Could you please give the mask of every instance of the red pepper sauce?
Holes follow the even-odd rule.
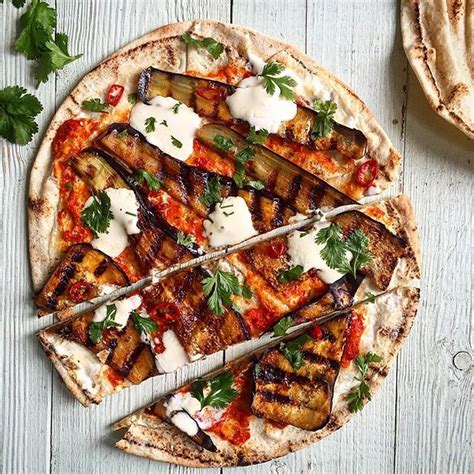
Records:
[[[205,170],[210,172],[214,172],[225,176],[232,177],[235,171],[235,165],[233,161],[222,156],[196,139],[193,141],[193,152],[186,162],[188,164]]]
[[[109,367],[106,374],[108,380],[114,388],[124,383],[125,377],[120,374],[119,372],[114,369],[110,367]]]
[[[359,349],[361,337],[363,333],[364,329],[364,316],[360,312],[352,311],[351,320],[351,324],[341,364],[342,364],[342,367],[348,367],[351,361],[355,359],[359,354]]]
[[[186,71],[186,75],[203,77],[227,83],[228,84],[235,84],[239,82],[243,79],[254,75],[252,72],[244,67],[229,64],[214,71],[204,74],[198,71],[190,70]]]

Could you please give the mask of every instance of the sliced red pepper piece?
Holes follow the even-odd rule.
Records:
[[[116,84],[114,84],[110,86],[110,87],[107,94],[107,103],[112,106],[116,106],[119,102],[122,96],[124,91],[124,87],[120,85]]]
[[[281,241],[273,241],[267,248],[267,255],[272,258],[278,258],[282,256],[286,251],[287,247],[285,243]]]
[[[77,303],[87,300],[91,297],[94,289],[93,285],[88,282],[84,280],[79,280],[73,284],[70,288],[68,293],[71,300]]]
[[[355,178],[356,183],[366,188],[370,187],[372,185],[378,174],[379,169],[378,164],[376,160],[371,159],[361,164],[356,173]]]

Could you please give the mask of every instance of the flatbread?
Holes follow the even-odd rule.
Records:
[[[431,106],[438,114],[464,132],[469,138],[474,139],[474,8],[469,0],[401,0],[401,27],[405,52]]]
[[[82,101],[94,97],[104,97],[109,86],[114,83],[124,85],[127,91],[136,89],[137,76],[145,67],[152,66],[174,72],[194,71],[203,74],[219,65],[205,51],[186,46],[179,38],[185,32],[190,31],[197,35],[212,37],[226,45],[225,54],[219,59],[223,64],[247,62],[248,54],[253,53],[265,59],[273,57],[284,63],[303,79],[301,86],[315,94],[323,90],[330,91],[331,98],[339,104],[336,119],[344,123],[349,119],[368,137],[368,152],[363,160],[374,159],[378,162],[380,170],[373,188],[379,191],[385,189],[397,178],[400,156],[369,110],[350,88],[319,66],[307,56],[290,45],[242,27],[211,21],[199,21],[178,23],[162,27],[129,44],[106,59],[84,77],[59,108],[46,133],[31,171],[28,203],[29,215],[29,243],[31,270],[34,288],[38,291],[62,255],[57,245],[58,238],[57,215],[60,200],[58,184],[52,173],[52,143],[59,126],[68,119],[85,116],[81,106]],[[108,123],[114,121],[114,115],[122,112],[118,107],[108,117]],[[329,184],[337,186],[340,180],[348,177],[338,177]]]

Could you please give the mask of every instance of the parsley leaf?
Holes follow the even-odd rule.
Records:
[[[238,393],[232,386],[233,382],[233,374],[229,371],[218,375],[207,381],[199,379],[194,382],[191,387],[191,395],[199,401],[202,409],[206,406],[210,406],[219,409],[223,409],[233,400],[237,397]],[[204,389],[209,389],[206,394],[204,394]]]
[[[204,195],[200,197],[200,202],[209,208],[213,203],[218,203],[222,201],[221,190],[221,185],[218,177],[214,176],[208,181],[207,181]]]
[[[292,281],[298,279],[303,273],[303,268],[300,264],[296,266],[279,274],[277,277],[278,282],[282,283]]]
[[[198,48],[203,48],[207,50],[211,55],[215,60],[221,55],[224,50],[224,45],[218,42],[211,37],[207,37],[202,40],[199,40],[191,37],[188,33],[184,33],[181,37],[182,41],[186,44],[195,46]]]
[[[240,188],[247,186],[260,190],[264,188],[264,183],[260,180],[252,180],[246,177],[245,172],[245,166],[247,162],[255,156],[256,152],[254,148],[250,147],[246,147],[241,150],[236,154],[235,159],[236,160],[235,171],[233,178],[236,185]]]
[[[138,168],[140,169],[135,170],[131,177],[132,184],[139,185],[145,182],[150,190],[155,191],[159,191],[161,187],[162,183],[154,174],[143,168]]]
[[[105,103],[104,103],[98,98],[93,98],[95,99],[90,99],[82,102],[81,107],[82,105],[82,108],[88,111],[94,112],[98,112],[103,113],[108,111],[109,105]]]
[[[291,76],[281,76],[281,74],[285,69],[283,65],[275,62],[270,62],[265,65],[260,76],[263,80],[263,86],[269,95],[273,95],[278,87],[281,96],[288,100],[292,100],[295,98],[295,94],[292,88],[296,86],[297,82]]]
[[[191,234],[187,235],[182,232],[183,231],[178,231],[177,236],[177,243],[184,246],[188,248],[192,247],[192,246],[195,241],[195,237]]]
[[[112,327],[116,327],[120,325],[115,322],[115,317],[117,310],[115,303],[110,305],[106,305],[106,316],[103,321],[97,322],[91,322],[88,329],[89,334],[91,341],[97,344],[102,338],[102,334],[103,330]]]
[[[356,358],[355,363],[360,375],[357,379],[360,383],[358,387],[348,394],[347,398],[349,409],[352,413],[356,412],[362,409],[364,405],[364,399],[371,401],[371,395],[370,388],[365,381],[366,376],[369,368],[369,363],[377,363],[383,360],[382,357],[374,353],[369,352],[364,356],[360,355]]]
[[[177,115],[179,107],[183,104],[181,102],[177,102],[177,103],[173,105],[172,109],[175,115],[176,113]]]
[[[265,129],[261,129],[257,131],[255,127],[253,126],[249,129],[249,133],[247,137],[247,142],[248,142],[252,144],[262,144],[268,138],[269,132]]]
[[[366,292],[366,303],[369,304],[374,303],[376,295],[374,293],[370,292]]]
[[[231,150],[231,149],[235,147],[235,145],[232,139],[231,138],[220,135],[215,135],[214,140],[213,140],[216,147],[221,150],[225,152],[227,152]]]
[[[157,323],[149,317],[144,317],[134,309],[130,314],[135,325],[138,331],[142,333],[148,334],[156,330],[158,327]]]
[[[10,86],[0,90],[0,136],[13,143],[23,145],[31,141],[33,135],[39,130],[36,122],[32,119],[42,111],[43,107],[36,97],[26,93],[26,89],[18,86]]]
[[[98,194],[92,197],[92,202],[85,208],[81,211],[81,219],[82,223],[90,228],[96,238],[99,233],[106,233],[109,227],[111,219],[113,218],[113,214],[111,210],[111,202],[109,197],[105,191],[99,191]]]
[[[279,337],[285,335],[290,327],[293,325],[293,318],[290,316],[286,316],[282,318],[273,326],[273,337]]]
[[[280,343],[279,349],[294,369],[297,370],[301,368],[304,364],[304,360],[303,355],[302,348],[304,344],[312,339],[308,334],[303,334],[295,339],[285,343]]]
[[[217,315],[221,315],[224,311],[224,307],[232,304],[230,295],[242,296],[247,299],[252,296],[252,292],[248,287],[241,285],[237,277],[232,273],[217,269],[212,275],[204,279],[202,282],[204,294],[208,297],[207,305],[212,312]]]
[[[162,120],[162,122],[160,122],[160,125],[167,127],[168,127],[168,124],[166,120]]]
[[[137,101],[137,93],[129,93],[127,98],[129,103],[131,104],[135,104]]]
[[[146,132],[149,133],[151,133],[155,131],[156,118],[154,117],[147,117],[144,123]]]
[[[331,100],[324,101],[324,102],[320,99],[315,99],[313,103],[313,107],[318,113],[314,124],[311,131],[312,137],[313,139],[317,139],[326,136],[331,132],[334,122],[334,116],[337,109],[337,105]]]
[[[180,149],[183,145],[182,142],[177,139],[173,136],[171,136],[171,140],[173,145],[174,146]]]

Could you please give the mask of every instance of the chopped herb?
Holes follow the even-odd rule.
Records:
[[[117,311],[115,303],[110,305],[106,305],[106,316],[103,321],[97,322],[91,322],[88,328],[89,336],[92,342],[96,344],[102,339],[102,334],[104,330],[111,327],[116,327],[120,325],[115,322],[115,318]]]
[[[217,315],[221,315],[224,311],[224,307],[231,305],[232,302],[230,296],[232,295],[241,296],[247,299],[252,297],[252,292],[248,287],[241,285],[237,277],[232,273],[217,269],[213,274],[202,281],[204,294],[208,297],[207,305],[212,312]]]
[[[85,208],[81,211],[81,219],[82,223],[91,229],[95,237],[98,237],[98,233],[106,233],[109,227],[111,219],[113,219],[113,214],[111,210],[111,202],[109,197],[105,191],[100,191],[92,197],[92,202]]]
[[[223,214],[227,217],[228,217],[232,215],[236,213],[235,212],[231,212],[229,213],[224,211]]]
[[[96,98],[88,100],[82,102],[82,108],[88,111],[94,112],[105,113],[109,109],[109,105],[105,103],[103,103],[99,98]]]
[[[206,183],[206,187],[204,195],[200,199],[201,203],[208,207],[215,203],[219,203],[222,201],[221,192],[221,185],[218,177],[214,176]]]
[[[297,82],[291,76],[282,76],[280,75],[285,69],[283,65],[275,62],[266,63],[260,76],[263,80],[263,86],[268,94],[273,95],[278,87],[280,91],[280,95],[286,99],[291,100],[295,99],[295,94],[292,88],[296,86]]]
[[[8,86],[0,91],[0,136],[13,143],[24,145],[31,141],[32,137],[38,130],[37,123],[33,120],[43,109],[41,104],[35,96],[26,93],[26,89],[18,86]]]
[[[253,126],[249,129],[249,133],[247,137],[247,142],[248,142],[252,144],[262,144],[268,138],[269,132],[265,129],[261,129],[257,131],[255,127]]]
[[[303,334],[295,339],[285,343],[280,343],[279,349],[294,369],[297,370],[301,368],[304,364],[304,360],[303,355],[302,348],[304,344],[312,339],[308,334]]]
[[[147,133],[151,133],[155,131],[156,119],[155,117],[149,117],[145,120],[144,125],[145,123],[145,129]]]
[[[364,356],[360,355],[356,358],[355,363],[360,375],[357,379],[360,383],[358,387],[353,390],[347,397],[349,409],[352,413],[356,412],[362,409],[364,405],[364,399],[371,401],[371,395],[370,388],[365,381],[366,376],[369,368],[369,363],[377,363],[382,361],[382,357],[374,353],[369,352]]]
[[[65,184],[65,188],[68,190],[72,190],[73,188],[73,184],[72,182],[68,182]]]
[[[216,147],[221,150],[225,152],[227,152],[231,150],[231,149],[235,147],[235,145],[232,139],[231,138],[220,135],[216,135],[213,140]]]
[[[219,58],[224,50],[224,45],[218,42],[214,39],[210,37],[207,37],[201,40],[193,38],[187,33],[184,33],[181,37],[182,41],[188,45],[192,45],[198,48],[203,48],[207,50],[211,55],[215,59]]]
[[[164,120],[159,124],[164,126],[167,127],[168,127],[168,124],[166,120]]]
[[[314,124],[311,131],[312,137],[313,139],[317,139],[328,135],[331,131],[333,127],[334,121],[334,116],[337,109],[337,105],[331,100],[323,101],[320,99],[315,99],[313,103],[313,107],[318,113]]]
[[[217,409],[223,409],[233,400],[237,397],[238,393],[232,386],[234,380],[232,373],[229,371],[218,375],[207,381],[202,379],[199,379],[194,382],[191,387],[191,395],[199,401],[202,409],[206,406],[211,406]]]
[[[12,3],[17,9],[23,7],[26,1],[27,0],[12,0]],[[3,4],[3,0],[0,0],[0,4]]]
[[[137,217],[137,214],[126,211],[125,210],[125,214],[132,216]]]
[[[179,107],[183,104],[181,102],[177,102],[177,103],[173,105],[172,109],[175,115],[176,113],[177,115]]]
[[[181,142],[173,136],[171,136],[171,140],[173,145],[174,146],[178,148],[182,148],[183,145],[182,142]]]
[[[152,173],[145,169],[142,168],[135,170],[131,177],[132,184],[139,185],[145,182],[150,190],[155,191],[159,191],[161,187],[161,181]]]
[[[195,241],[195,237],[191,234],[187,235],[182,232],[183,231],[178,231],[177,236],[177,243],[184,246],[188,248],[192,247],[192,246]]]
[[[277,280],[281,283],[292,281],[298,279],[303,273],[303,268],[301,265],[297,265],[288,270],[281,273],[277,276]]]
[[[376,295],[374,293],[370,292],[366,292],[366,299],[367,299],[366,303],[369,304],[374,303],[375,301]]]
[[[256,363],[254,367],[254,375],[256,379],[259,375],[260,371],[260,364],[258,363]]]
[[[273,337],[279,337],[285,335],[290,327],[293,325],[293,318],[290,316],[286,316],[282,318],[273,326]]]
[[[245,167],[247,162],[255,156],[256,152],[254,148],[250,147],[245,147],[236,154],[235,159],[236,160],[235,171],[233,178],[234,181],[239,188],[242,188],[246,186],[252,187],[258,190],[264,189],[264,183],[259,180],[252,180],[246,177],[245,172]]]
[[[135,104],[137,101],[137,93],[129,93],[127,99],[128,97],[128,102],[131,104]]]
[[[158,327],[157,323],[149,317],[144,317],[134,309],[130,314],[135,325],[138,331],[142,333],[148,334],[156,330]]]
[[[310,233],[306,232],[300,232],[300,233],[299,237],[302,238],[308,235]]]
[[[128,135],[128,133],[127,129],[125,129],[117,133],[117,137],[119,138],[123,138]]]

